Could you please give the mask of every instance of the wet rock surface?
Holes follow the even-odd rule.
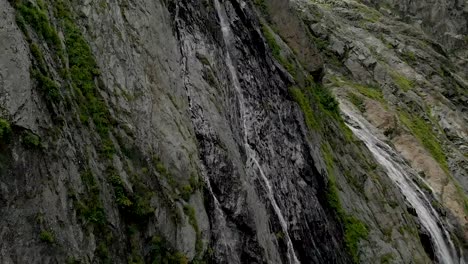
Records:
[[[321,87],[321,83],[343,86],[360,96],[368,118],[398,148],[398,136],[409,134],[411,129],[402,127],[396,107],[419,113],[428,107],[432,113],[423,117],[442,128],[435,137],[443,142],[449,171],[466,192],[466,154],[465,82],[460,57],[447,58],[436,50],[416,47],[405,32],[415,28],[388,18],[388,23],[365,23],[366,27],[353,26],[356,20],[374,20],[375,11],[349,12],[344,2],[336,7],[303,1],[221,1],[218,9],[214,1],[63,1],[0,1],[0,243],[0,263],[211,263],[292,263],[287,236],[300,263],[387,263],[429,263],[434,251],[418,230],[418,218],[408,212],[404,197],[389,179],[364,144],[351,135],[340,116],[327,110],[320,94],[307,101],[316,121],[311,121],[301,102],[292,91],[300,88],[307,97]],[[415,83],[414,94],[399,89],[388,67],[401,69],[401,75]],[[351,82],[380,87],[382,94],[370,98]],[[460,208],[459,196],[449,196],[440,203],[448,208]],[[409,49],[407,55],[425,63],[404,63],[400,56]],[[441,187],[441,196],[447,188],[456,190],[455,182]],[[450,212],[451,223],[458,224],[458,213]],[[451,27],[453,34],[463,34],[463,28]],[[447,94],[447,85],[461,88]],[[345,90],[337,97],[346,99],[350,95]],[[222,28],[221,16],[228,22],[228,28]],[[420,170],[438,181],[422,166]],[[229,40],[223,30],[230,30]],[[389,18],[395,12],[389,7]],[[397,78],[404,86],[406,79]]]

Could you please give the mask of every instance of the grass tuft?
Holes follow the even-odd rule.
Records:
[[[9,143],[11,139],[12,133],[11,125],[10,124],[7,120],[0,118],[0,144],[3,143]]]
[[[327,198],[330,206],[334,209],[344,226],[345,240],[346,247],[353,260],[354,263],[359,263],[359,241],[368,237],[369,232],[367,227],[362,221],[355,217],[346,213],[342,207],[339,197],[335,174],[334,173],[334,159],[330,149],[327,145],[322,145],[322,154],[325,160],[329,178],[327,193]]]
[[[404,124],[421,143],[425,148],[432,156],[441,166],[445,172],[449,174],[447,159],[444,152],[433,131],[431,126],[425,122],[422,118],[411,115],[403,111],[399,111],[399,117],[400,121]]]

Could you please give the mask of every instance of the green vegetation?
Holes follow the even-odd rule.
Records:
[[[324,40],[324,39],[311,35],[311,37],[315,45],[319,50],[324,51],[328,50],[328,49],[330,46],[330,44],[328,40]]]
[[[365,104],[362,98],[354,93],[350,92],[348,95],[349,98],[351,103],[352,103],[358,108],[360,112],[365,112],[366,110]]]
[[[0,118],[0,144],[3,143],[9,143],[10,140],[12,135],[12,130],[10,124],[7,120]]]
[[[396,71],[392,71],[390,74],[393,80],[397,86],[401,89],[406,92],[410,90],[415,86],[414,82],[410,80]]]
[[[30,49],[31,53],[35,59],[38,64],[38,67],[40,72],[45,74],[47,72],[47,68],[43,54],[39,47],[36,43],[31,43],[30,45]]]
[[[48,231],[45,230],[41,231],[41,232],[39,236],[40,240],[46,242],[50,244],[53,244],[55,242],[55,238],[53,234],[54,233],[52,233]]]
[[[380,259],[380,263],[383,264],[387,264],[391,263],[391,262],[394,258],[394,257],[393,253],[387,253],[383,255],[382,255]]]
[[[182,185],[181,191],[181,195],[182,199],[186,200],[187,201],[189,200],[191,195],[192,195],[193,191],[193,187],[192,189],[191,185],[184,185],[183,187]]]
[[[44,94],[48,102],[58,102],[60,99],[60,89],[56,82],[44,75],[39,71],[33,69],[32,74],[34,78],[35,78],[38,83],[38,85],[41,90]]]
[[[154,208],[152,207],[150,202],[152,197],[155,196],[155,193],[151,191],[147,185],[137,176],[130,178],[133,185],[134,194],[133,192],[132,201],[133,204],[132,209],[132,214],[135,219],[143,219],[148,216],[152,215],[154,212]]]
[[[294,78],[297,75],[293,60],[283,57],[281,53],[281,48],[279,44],[277,43],[273,32],[269,29],[267,25],[263,24],[262,25],[262,31],[265,38],[272,52],[273,56]]]
[[[443,150],[434,133],[431,126],[425,122],[422,118],[414,116],[402,111],[399,111],[399,117],[400,121],[404,124],[421,143],[432,156],[441,166],[448,175],[449,173],[446,157]]]
[[[26,23],[31,26],[36,33],[41,37],[50,45],[58,50],[62,49],[60,39],[56,31],[52,25],[51,25],[47,16],[47,10],[45,10],[45,6],[43,4],[39,5],[39,8],[33,5],[33,3],[28,1],[26,2],[21,1],[17,1],[15,6],[18,11],[17,17],[17,21],[19,21],[20,28],[24,31],[26,30],[25,22]]]
[[[214,73],[213,74],[213,70],[211,68],[207,69],[206,68],[202,70],[203,76],[203,77],[208,83],[211,87],[213,87],[217,88],[218,86],[218,82]]]
[[[65,259],[65,264],[79,264],[82,262],[78,259],[76,259],[76,258],[72,256],[68,256],[66,260]]]
[[[130,254],[128,262],[130,264],[145,264],[144,259],[139,249],[138,236],[139,234],[137,225],[130,225],[127,232],[129,235],[131,254]]]
[[[367,238],[369,232],[365,224],[360,220],[353,216],[346,213],[342,207],[339,197],[337,184],[336,182],[336,178],[334,174],[334,160],[331,151],[327,145],[322,145],[322,153],[326,164],[329,177],[329,180],[327,192],[327,197],[329,204],[336,212],[339,218],[342,222],[344,226],[345,240],[346,246],[348,251],[352,258],[354,263],[359,263],[359,240]]]
[[[265,15],[269,12],[268,11],[265,1],[266,0],[254,0],[255,7],[256,5],[260,11]]]
[[[111,263],[108,246],[112,243],[113,237],[112,233],[107,224],[106,214],[102,203],[99,185],[96,178],[89,169],[81,173],[81,178],[86,190],[86,194],[81,200],[73,191],[71,197],[74,203],[76,210],[78,219],[87,227],[91,228],[90,231],[92,231],[98,240],[95,253],[100,259],[102,263]]]
[[[309,77],[307,87],[304,89],[294,86],[289,89],[290,93],[293,98],[299,105],[301,109],[304,114],[306,123],[309,129],[316,130],[320,128],[318,121],[318,119],[314,113],[314,109],[312,109],[312,105],[316,105],[318,109],[327,114],[336,120],[341,121],[339,109],[339,104],[331,93],[330,90],[321,85],[315,83],[311,77]]]
[[[409,50],[404,50],[401,55],[404,60],[408,63],[415,62],[416,60],[416,56],[414,52]]]
[[[151,253],[152,264],[188,264],[188,259],[184,254],[173,249],[165,239],[159,236],[153,236],[151,244],[151,248],[150,255]]]
[[[175,178],[165,166],[163,162],[157,156],[153,156],[153,160],[156,170],[160,175],[164,177],[171,188],[174,192],[172,197],[176,199],[179,197],[176,193],[176,189],[180,191],[180,198],[184,199],[184,200],[188,201],[193,193],[197,190],[201,188],[201,183],[196,175],[192,173],[189,179],[189,184],[184,185],[179,182],[177,182]]]
[[[95,251],[97,256],[104,262],[102,263],[111,263],[110,261],[109,250],[105,242],[101,241],[102,242],[99,242]]]
[[[203,244],[201,239],[201,235],[195,213],[195,209],[189,205],[185,205],[183,209],[184,209],[184,213],[188,216],[189,220],[189,222],[194,229],[196,233],[196,243],[195,248],[198,255],[199,257],[199,255],[203,249]]]
[[[91,223],[97,225],[101,227],[105,225],[106,221],[106,217],[102,203],[100,197],[100,190],[99,186],[95,177],[90,170],[86,170],[81,176],[82,181],[85,186],[88,193],[88,196],[82,201],[75,199],[75,209],[76,207],[78,217],[82,219],[85,223]]]
[[[97,131],[101,138],[101,143],[100,154],[109,159],[114,155],[115,151],[114,145],[109,135],[112,124],[112,120],[106,104],[100,97],[97,85],[95,79],[100,73],[91,50],[88,44],[78,28],[75,24],[71,15],[63,1],[55,1],[54,6],[55,12],[62,21],[65,40],[65,45],[69,63],[69,69],[66,74],[70,79],[72,87],[78,97],[76,101],[79,102],[79,113],[81,122],[88,123],[92,120]]]
[[[329,89],[326,88],[322,85],[312,83],[310,87],[309,88],[316,101],[318,102],[321,109],[328,113],[333,117],[338,120],[340,116],[339,109],[339,105],[335,98],[332,94]]]
[[[206,66],[210,66],[211,65],[207,57],[197,52],[196,55],[197,59],[204,65]]]
[[[177,181],[176,181],[174,177],[165,166],[163,162],[161,161],[159,157],[155,156],[153,156],[153,161],[157,172],[166,179],[167,182],[171,187],[174,190],[178,189],[179,185]]]
[[[70,71],[70,75],[73,87],[80,97],[84,99],[80,105],[80,115],[81,121],[86,122],[91,117],[99,134],[105,139],[107,138],[110,126],[110,117],[106,105],[99,97],[95,81],[95,77],[99,76],[99,71],[90,48],[79,30],[69,17],[65,21],[65,31],[64,29],[66,47],[69,59]]]
[[[319,125],[314,115],[314,112],[311,106],[310,99],[304,94],[300,88],[296,87],[291,87],[290,89],[290,93],[295,101],[298,103],[304,115],[306,126],[311,130],[317,130],[319,129]]]
[[[356,88],[358,92],[367,97],[378,101],[383,102],[385,101],[383,97],[382,91],[377,88],[370,87],[368,86],[364,86],[356,84],[354,87],[355,88]]]
[[[29,43],[30,50],[35,62],[31,71],[32,75],[37,82],[40,89],[44,94],[47,102],[58,102],[60,98],[60,89],[56,82],[51,79],[45,61],[44,56],[38,44],[34,43],[28,31],[27,24],[32,28],[39,38],[43,38],[50,48],[54,48],[58,55],[63,57],[63,53],[60,39],[57,32],[50,22],[47,15],[47,10],[43,2],[38,1],[36,6],[31,2],[27,2],[19,0],[15,2],[15,7],[17,10],[16,18],[18,26],[20,27]]]
[[[377,100],[378,101],[384,103],[385,101],[383,97],[382,91],[376,87],[366,86],[347,80],[343,78],[334,77],[331,80],[333,86],[338,87],[348,86],[352,88],[361,94],[371,99]]]
[[[449,179],[453,182],[456,188],[457,192],[458,195],[461,203],[462,203],[464,210],[465,214],[467,214],[468,216],[468,197],[465,193],[462,187],[457,181],[457,180],[453,178]]]
[[[355,7],[356,7],[359,12],[363,17],[366,21],[374,23],[379,21],[380,20],[382,16],[381,13],[376,10],[365,5],[364,4],[356,3]]]
[[[136,175],[131,180],[134,187],[134,193],[129,193],[126,189],[123,182],[116,169],[110,166],[107,170],[108,180],[112,187],[114,191],[115,201],[124,214],[128,216],[129,220],[136,221],[143,220],[154,212],[154,210],[151,206],[150,201],[154,194],[141,181]]]
[[[122,181],[120,177],[115,169],[111,167],[107,171],[108,179],[114,190],[114,193],[117,205],[122,209],[126,209],[130,208],[133,204],[131,200],[127,197],[126,191]]]
[[[26,147],[32,149],[36,148],[40,148],[42,144],[41,143],[40,137],[31,132],[28,131],[24,133],[24,134],[22,137],[22,144]]]
[[[354,262],[359,264],[359,241],[368,237],[369,232],[366,225],[360,220],[352,216],[348,215],[344,217],[345,235],[345,240],[348,251],[350,252]]]

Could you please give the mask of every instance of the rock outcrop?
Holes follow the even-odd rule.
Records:
[[[463,229],[463,204],[468,186],[466,178],[466,76],[461,68],[463,51],[449,58],[415,26],[404,23],[364,5],[352,2],[316,3],[312,1],[172,0],[100,1],[0,0],[0,193],[0,263],[230,263],[405,263],[427,263],[436,258],[427,230],[423,230],[414,211],[364,144],[351,133],[340,114],[337,102],[329,91],[333,88],[340,100],[357,100],[366,117],[382,131],[399,152],[434,186],[440,211],[446,212],[448,229],[460,240],[459,246],[463,249]],[[453,35],[466,34],[466,28],[458,27],[465,13],[451,10],[453,18],[429,33],[437,35],[447,27]],[[436,152],[418,137],[419,130],[410,124],[422,122],[430,128]],[[460,47],[451,39],[446,41],[455,49]],[[412,143],[418,147],[417,153],[408,148]],[[445,163],[440,161],[440,150],[445,154]]]

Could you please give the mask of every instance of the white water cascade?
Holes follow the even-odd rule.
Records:
[[[204,177],[205,186],[206,186],[209,192],[212,197],[214,202],[216,222],[218,223],[220,228],[224,228],[226,230],[218,230],[217,235],[221,237],[222,244],[224,247],[224,251],[227,256],[231,256],[235,258],[230,260],[233,263],[241,263],[239,258],[235,251],[235,246],[233,243],[235,240],[228,231],[228,229],[225,215],[221,208],[221,204],[219,202],[212,189],[211,184],[208,178]],[[230,237],[226,237],[227,234]]]
[[[399,188],[406,199],[415,210],[421,223],[430,234],[440,263],[448,264],[465,263],[462,259],[457,260],[456,250],[448,232],[442,225],[437,225],[442,221],[422,190],[412,181],[409,172],[411,170],[398,155],[390,146],[377,137],[378,133],[376,129],[366,120],[359,114],[354,111],[344,102],[340,102],[340,108],[346,117],[346,122],[348,126],[357,137],[362,140],[378,162],[386,171],[388,176]]]
[[[262,169],[256,157],[256,153],[250,146],[248,142],[248,134],[245,116],[246,111],[244,99],[237,72],[233,64],[229,50],[231,43],[231,30],[224,11],[221,7],[219,0],[214,0],[215,8],[217,12],[222,31],[223,39],[227,49],[225,56],[225,62],[228,67],[235,90],[236,90],[239,103],[240,115],[242,121],[244,134],[243,137],[248,163],[250,159],[257,168],[266,187],[268,198],[281,224],[282,231],[284,234],[287,247],[289,263],[298,264],[300,263],[295,253],[292,242],[289,235],[288,226],[277,203],[273,194],[273,190],[271,184]]]

